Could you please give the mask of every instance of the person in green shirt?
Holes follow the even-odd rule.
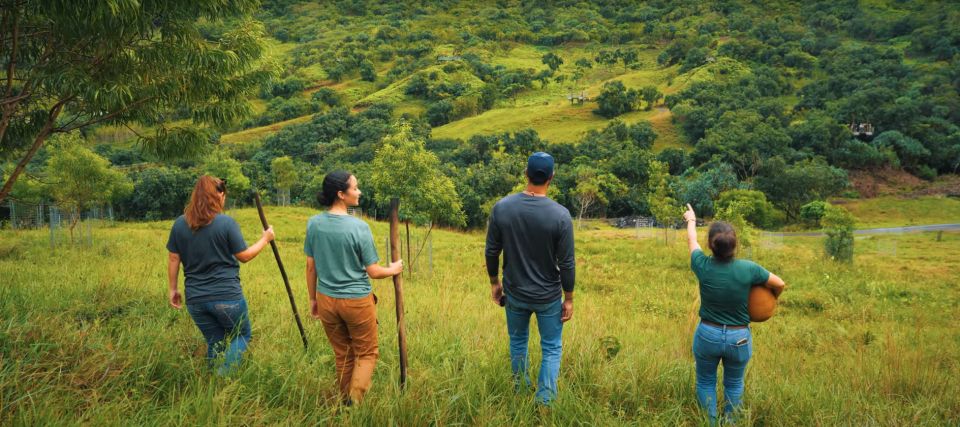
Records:
[[[746,366],[752,354],[752,338],[749,326],[750,319],[747,307],[750,288],[756,285],[767,286],[777,298],[786,287],[783,280],[752,261],[735,259],[737,240],[735,229],[728,223],[720,221],[712,223],[708,233],[709,247],[713,256],[705,255],[697,240],[696,216],[689,203],[683,217],[687,223],[688,245],[691,256],[691,268],[698,279],[701,304],[699,315],[701,320],[696,330],[692,348],[696,364],[696,393],[699,404],[707,411],[712,426],[717,422],[717,368],[722,362],[724,369],[724,382],[725,414],[732,416],[741,406]]]
[[[350,215],[346,208],[359,205],[360,192],[356,177],[345,171],[335,171],[325,175],[318,199],[321,205],[329,207],[327,211],[314,216],[308,220],[304,250],[307,257],[306,268],[306,279],[312,317],[321,321],[335,354],[337,381],[343,403],[349,405],[359,402],[371,386],[374,367],[378,356],[376,304],[369,278],[378,279],[395,276],[403,271],[402,259],[392,263],[387,267],[380,266],[371,231],[367,223]]]

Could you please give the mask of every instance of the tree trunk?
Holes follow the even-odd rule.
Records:
[[[4,201],[11,191],[14,184],[19,176],[24,170],[39,149],[52,132],[54,124],[61,111],[65,101],[60,101],[51,108],[46,122],[36,138],[32,146],[17,165],[10,176],[5,183],[2,189],[0,189],[0,204]]]
[[[70,240],[72,246],[74,242],[74,230],[79,221],[80,217],[80,210],[79,206],[74,209],[74,215],[71,219],[71,223],[69,228]]]

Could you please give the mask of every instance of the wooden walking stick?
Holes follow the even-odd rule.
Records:
[[[278,266],[281,273],[293,312],[303,344],[305,350],[307,350],[308,343],[297,308],[285,269],[282,263],[276,242],[272,240],[270,243]],[[254,189],[253,194],[263,228],[266,230],[268,225],[259,195]]]
[[[401,273],[393,276],[393,281],[395,290],[396,308],[396,313],[398,329],[398,337],[400,361],[400,385],[402,391],[405,387],[406,377],[407,357],[405,336],[403,300],[402,288],[403,280]],[[398,218],[399,198],[391,198],[390,225],[390,256],[391,262],[397,262],[400,258],[400,246]]]

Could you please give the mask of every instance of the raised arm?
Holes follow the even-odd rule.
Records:
[[[763,284],[773,292],[774,296],[778,298],[785,289],[786,285],[784,281],[778,276],[770,272],[768,280]]]
[[[275,236],[272,225],[263,231],[261,238],[257,242],[241,252],[233,254],[241,263],[246,263],[255,258],[265,247],[269,242],[274,240]]]
[[[688,202],[687,206],[687,210],[683,215],[687,225],[687,231],[688,247],[690,254],[696,250],[701,248],[697,240],[696,221],[696,216],[691,205]]]

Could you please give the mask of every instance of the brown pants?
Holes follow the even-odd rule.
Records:
[[[359,403],[371,386],[373,372],[378,356],[378,342],[375,300],[373,294],[364,297],[353,299],[334,298],[318,293],[317,297],[320,316],[325,332],[334,350],[338,386],[343,397],[348,397],[355,403]]]

